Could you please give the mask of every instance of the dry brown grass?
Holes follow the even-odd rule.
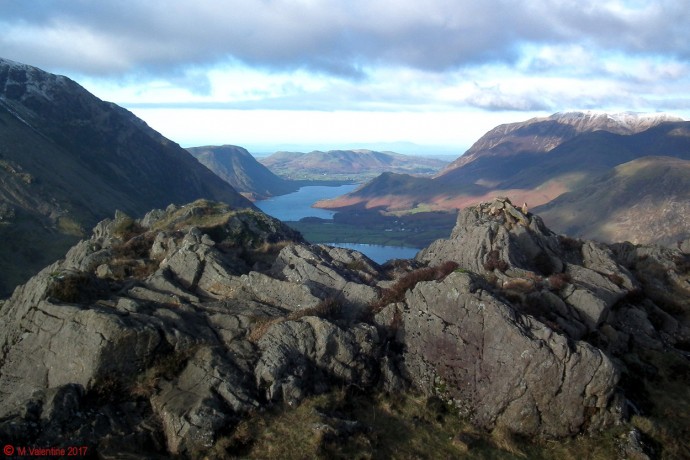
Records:
[[[273,325],[286,321],[288,319],[285,317],[259,317],[255,319],[255,320],[247,336],[247,340],[253,343],[257,343],[267,332]]]
[[[501,272],[505,272],[509,268],[509,264],[505,261],[500,258],[500,254],[498,250],[491,250],[486,256],[483,266],[485,270],[490,271],[498,270]]]
[[[513,432],[505,426],[497,426],[491,433],[491,439],[495,446],[499,449],[520,458],[525,458],[527,457],[521,446],[520,442]]]
[[[570,276],[565,273],[559,273],[551,275],[547,278],[550,289],[555,291],[559,291],[566,287],[570,281]]]
[[[256,317],[250,331],[247,336],[247,340],[253,343],[257,343],[267,332],[273,325],[288,321],[295,321],[301,318],[309,316],[314,316],[326,319],[332,319],[337,317],[341,310],[341,303],[336,299],[331,297],[322,300],[315,306],[293,311],[286,316],[272,317]]]
[[[505,281],[502,287],[505,290],[510,290],[517,291],[523,293],[527,293],[532,292],[536,290],[536,283],[534,280],[522,278],[512,278]]]
[[[380,298],[370,306],[370,313],[376,314],[387,305],[391,303],[404,301],[406,292],[414,287],[418,282],[440,280],[458,268],[458,264],[452,261],[446,261],[436,266],[419,268],[408,273],[402,277],[394,284],[389,288],[383,289]]]

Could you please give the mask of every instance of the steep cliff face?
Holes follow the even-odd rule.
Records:
[[[451,238],[434,243],[413,261],[397,261],[381,267],[355,251],[305,244],[299,236],[276,220],[255,211],[204,201],[151,212],[138,221],[121,213],[97,225],[92,236],[70,249],[65,259],[45,268],[0,307],[0,437],[18,445],[80,443],[104,456],[118,454],[198,456],[221,448],[224,456],[239,454],[223,437],[238,436],[258,411],[284,402],[287,412],[311,396],[351,388],[366,393],[418,391],[447,403],[482,429],[549,438],[598,431],[625,420],[630,409],[645,403],[638,387],[644,378],[661,378],[649,367],[637,374],[646,353],[661,352],[681,358],[690,340],[688,287],[690,256],[677,250],[623,244],[610,246],[558,237],[544,226],[541,219],[501,198],[461,212]],[[321,428],[343,434],[352,429],[366,437],[360,422],[331,419]]]
[[[138,216],[155,207],[186,203],[201,198],[219,200],[235,206],[251,207],[250,203],[176,144],[164,138],[131,113],[113,104],[102,101],[68,78],[44,72],[34,67],[0,59],[0,235],[3,240],[0,270],[0,295],[7,295],[15,285],[26,280],[33,273],[62,255],[86,231],[118,209]]]

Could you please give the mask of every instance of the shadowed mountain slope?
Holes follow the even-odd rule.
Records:
[[[690,161],[667,157],[645,157],[622,164],[593,180],[588,185],[564,194],[547,204],[535,209],[553,229],[563,233],[607,242],[625,240],[638,244],[658,243],[672,246],[690,236]]]
[[[259,162],[244,148],[230,145],[210,146],[187,148],[190,153],[201,163],[208,168],[242,194],[251,200],[261,199],[293,192],[297,190],[299,186],[274,174],[267,168]]]
[[[442,176],[450,174],[454,171],[481,158],[514,156],[524,153],[539,154],[548,153],[556,147],[582,133],[600,131],[625,135],[638,133],[664,122],[677,122],[683,119],[666,114],[642,114],[626,113],[610,115],[605,113],[583,112],[557,113],[548,117],[531,119],[524,122],[500,125],[486,133],[463,155],[449,165],[437,175]]]
[[[252,206],[247,200],[176,144],[163,137],[131,113],[115,104],[102,101],[68,78],[51,74],[30,66],[0,59],[0,206],[0,236],[2,240],[0,270],[0,295],[6,295],[18,283],[27,279],[31,273],[58,257],[86,231],[101,219],[118,209],[133,215],[140,215],[153,207],[163,207],[171,203],[184,203],[200,198],[210,198],[241,207]]]

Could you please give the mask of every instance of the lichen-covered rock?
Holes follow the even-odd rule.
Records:
[[[307,287],[312,294],[319,297],[330,297],[336,299],[344,304],[346,314],[351,317],[355,317],[378,298],[378,290],[367,283],[367,277],[379,275],[373,263],[361,255],[355,259],[351,254],[357,251],[338,248],[333,248],[321,245],[317,246],[297,245],[288,245],[280,252],[271,270],[272,274],[293,283],[300,283]]]
[[[406,345],[405,362],[409,374],[415,384],[430,394],[436,394],[449,399],[485,428],[504,426],[517,433],[528,435],[567,436],[580,432],[586,424],[592,423],[591,418],[608,416],[619,374],[609,358],[599,350],[584,342],[573,342],[532,318],[518,314],[515,310],[490,294],[476,276],[454,272],[441,282],[423,282],[411,291],[406,298],[408,309],[404,314],[403,340]]]
[[[296,321],[285,321],[273,325],[258,342],[261,356],[256,366],[255,373],[258,387],[264,390],[268,400],[284,400],[291,404],[298,402],[307,394],[324,392],[334,385],[345,383],[365,388],[372,385],[378,377],[379,368],[378,361],[382,353],[378,334],[375,326],[360,324],[345,330],[323,319],[309,316]]]
[[[437,264],[449,260],[456,262],[464,269],[477,273],[497,270],[520,275],[525,270],[536,271],[546,275],[561,272],[563,265],[558,244],[558,237],[546,228],[539,217],[529,214],[525,215],[505,198],[496,198],[493,203],[487,203],[461,210],[454,228],[449,239],[436,241],[427,248],[419,252],[415,259],[433,264]]]

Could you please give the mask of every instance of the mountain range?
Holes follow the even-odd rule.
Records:
[[[252,207],[251,203],[197,161],[177,144],[163,137],[130,112],[114,104],[102,101],[68,78],[48,73],[30,66],[0,58],[0,239],[0,294],[5,294],[40,268],[60,256],[97,222],[118,209],[136,217],[155,207],[164,207],[171,203],[184,203],[200,198],[220,200],[237,207]]]
[[[462,156],[432,178],[415,177],[398,174],[383,174],[350,194],[332,200],[320,202],[317,206],[332,209],[380,209],[388,211],[432,209],[446,210],[462,208],[498,196],[506,196],[517,202],[526,202],[533,207],[545,204],[568,192],[577,192],[602,179],[601,174],[610,174],[611,168],[636,159],[653,156],[669,156],[690,161],[690,123],[665,114],[644,115],[630,114],[611,115],[578,112],[556,114],[549,117],[532,119],[525,122],[498,126],[483,136]],[[688,182],[677,181],[672,184],[677,190],[664,190],[665,194],[683,196]],[[659,192],[652,180],[644,183],[647,195],[654,195]],[[550,222],[549,212],[544,217],[558,232],[566,229],[558,222]],[[579,218],[586,221],[592,210],[581,207]],[[629,176],[623,176],[619,180],[626,181]]]
[[[390,172],[420,175],[432,175],[448,164],[444,161],[426,157],[405,155],[392,152],[382,152],[363,149],[349,150],[312,151],[308,153],[298,152],[279,152],[259,160],[264,165],[282,177],[292,179],[312,179],[326,176],[330,178],[353,179],[359,180],[364,177],[370,178],[385,172]]]
[[[263,199],[296,191],[300,188],[297,183],[279,177],[259,162],[244,148],[231,145],[210,146],[186,148],[197,160],[246,197],[252,200]]]

